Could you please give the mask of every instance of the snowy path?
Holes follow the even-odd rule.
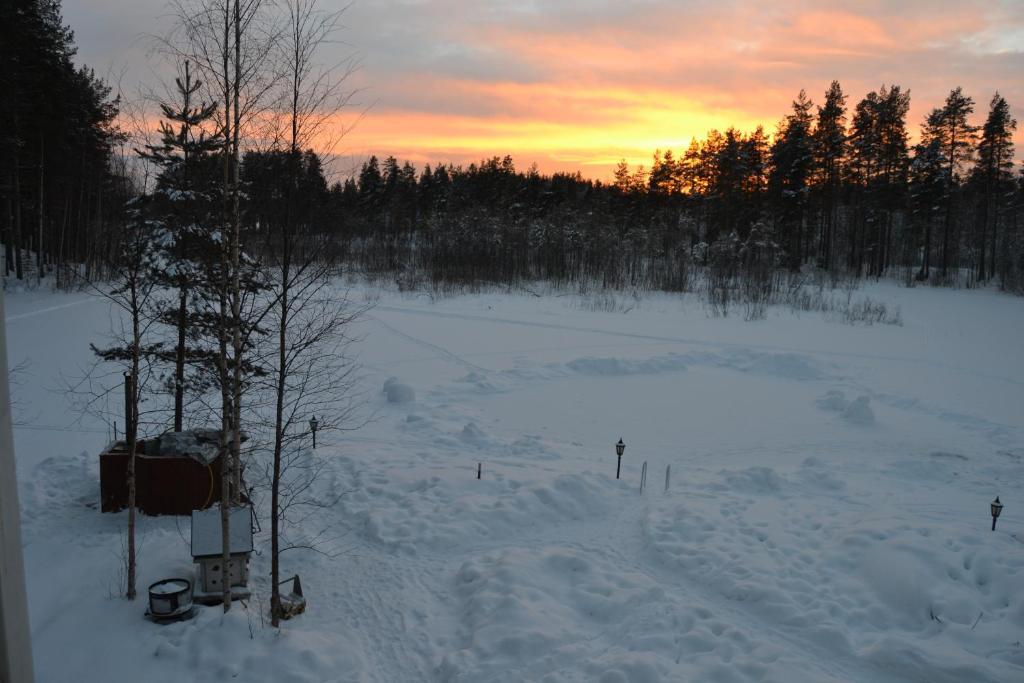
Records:
[[[391,306],[378,306],[374,310],[417,316],[429,316],[457,320],[470,321],[603,335],[654,342],[665,342],[684,345],[745,351],[752,350],[780,353],[793,353],[844,359],[848,358],[871,361],[886,361],[902,364],[921,364],[944,370],[948,370],[982,377],[987,380],[1010,383],[1016,386],[1024,386],[1024,380],[997,374],[979,374],[976,369],[962,367],[914,355],[898,356],[876,353],[867,353],[795,346],[784,346],[754,343],[740,343],[705,340],[687,337],[663,336],[609,329],[532,321],[482,315],[472,315],[441,311]],[[415,340],[451,356],[464,363],[463,359],[442,348],[421,340]],[[382,325],[387,325],[376,318]],[[402,334],[391,328],[396,333]]]
[[[472,363],[444,348],[409,334],[398,329],[393,325],[386,323],[378,317],[368,315],[367,317],[375,322],[383,328],[388,331],[425,348],[433,350],[454,361],[472,370],[476,370],[487,372],[487,369]]]
[[[50,306],[27,312],[8,316],[4,320],[8,324],[26,319],[47,315],[51,313],[86,304],[97,304],[97,297],[89,297],[66,303]]]

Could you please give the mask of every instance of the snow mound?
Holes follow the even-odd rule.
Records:
[[[412,387],[399,381],[397,377],[391,377],[384,382],[383,390],[389,403],[407,403],[415,401],[415,393]]]
[[[871,425],[875,423],[875,416],[873,411],[870,406],[870,397],[863,395],[853,401],[842,411],[841,416],[846,420],[854,424],[863,425]]]
[[[502,454],[522,458],[553,460],[562,458],[559,452],[548,446],[545,440],[540,435],[523,435],[502,448]]]
[[[712,484],[712,488],[757,494],[778,493],[783,489],[785,482],[772,468],[764,467],[753,467],[741,470],[729,472],[725,471],[721,472],[725,480],[724,484],[718,483]]]
[[[612,502],[610,493],[620,489],[603,477],[563,475],[556,477],[548,483],[525,483],[500,474],[487,461],[483,461],[483,480],[475,480],[477,460],[466,462],[465,476],[457,480],[451,478],[422,480],[404,491],[369,486],[345,499],[346,512],[359,521],[359,533],[369,542],[413,554],[422,551],[447,551],[461,546],[467,539],[512,538],[525,532],[578,521],[599,519],[610,513]]]
[[[820,409],[839,413],[841,417],[853,424],[862,425],[873,425],[877,420],[870,405],[870,396],[862,395],[852,401],[848,400],[843,392],[838,390],[831,390],[817,400],[816,403]]]
[[[640,360],[619,358],[615,357],[583,357],[568,362],[564,365],[568,370],[579,374],[601,376],[622,376],[644,374],[653,374],[686,370],[690,362],[686,356],[675,354]]]
[[[996,681],[1024,663],[1019,647],[992,647],[990,640],[1002,628],[1020,634],[1024,610],[1014,595],[1021,565],[977,535],[946,536],[940,545],[927,527],[887,527],[880,518],[865,524],[864,516],[854,513],[841,519],[820,520],[813,512],[814,503],[795,501],[786,506],[781,525],[764,523],[753,504],[736,497],[722,499],[720,512],[683,505],[654,506],[642,521],[642,532],[650,565],[711,591],[739,607],[754,621],[762,620],[811,645],[832,660],[883,664],[898,680],[957,681]]]
[[[481,372],[473,370],[454,381],[461,385],[469,385],[479,392],[484,393],[498,393],[507,389],[498,381]]]
[[[837,390],[832,390],[827,392],[825,396],[817,399],[816,403],[821,409],[836,412],[842,412],[848,407],[849,403],[845,396],[844,392]]]
[[[802,462],[799,472],[799,476],[803,483],[813,488],[829,492],[845,491],[847,487],[846,482],[836,477],[831,469],[818,458],[812,456],[807,458]]]
[[[637,621],[645,621],[664,608],[665,592],[652,578],[640,573],[623,572],[606,558],[575,549],[556,547],[528,548],[516,547],[499,552],[478,556],[464,563],[455,575],[454,586],[463,645],[445,655],[439,670],[444,680],[567,680],[544,675],[551,672],[575,670],[584,680],[650,683],[666,680],[679,647],[671,635],[652,635],[637,628]],[[604,633],[614,633],[614,637],[594,639]]]
[[[791,353],[767,353],[763,354],[756,354],[742,367],[745,371],[802,381],[821,379],[826,376],[812,360],[805,356]]]
[[[487,434],[474,423],[470,422],[464,426],[461,432],[461,438],[466,441],[475,442],[483,442],[488,439]]]
[[[147,629],[147,651],[139,655],[152,654],[147,663],[152,670],[146,679],[159,681],[168,680],[159,672],[171,670],[188,671],[190,679],[199,682],[225,680],[297,681],[304,680],[359,680],[366,672],[366,663],[352,643],[352,635],[308,628],[306,624],[298,624],[279,635],[271,629],[253,629],[253,619],[259,624],[259,616],[241,607],[236,603],[231,612],[222,615],[210,608],[198,608],[196,619],[164,627],[159,630]],[[345,671],[351,678],[336,678],[339,671]]]

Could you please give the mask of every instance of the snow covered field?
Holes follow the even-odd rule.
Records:
[[[311,517],[308,534],[325,530],[332,557],[302,550],[284,555],[284,573],[300,572],[310,608],[276,634],[261,617],[267,599],[224,615],[210,607],[188,622],[159,627],[142,619],[144,603],[117,598],[124,515],[100,515],[97,454],[109,437],[105,426],[71,413],[57,378],[90,361],[89,341],[101,342],[111,323],[107,304],[86,295],[16,294],[7,298],[10,363],[31,362],[13,389],[24,424],[15,431],[36,671],[40,681],[598,681],[602,683],[670,681],[1022,681],[1024,668],[1024,301],[989,291],[948,291],[876,285],[862,293],[901,308],[904,326],[854,326],[774,309],[764,322],[709,318],[696,299],[651,295],[626,313],[595,310],[579,297],[490,294],[437,300],[385,292],[358,329],[371,424],[353,434],[321,434],[315,456],[327,465],[317,487],[325,499],[344,493],[338,504]],[[141,518],[140,585],[190,572],[187,518]],[[254,558],[255,589],[268,595],[269,553]],[[996,533],[991,532],[988,504],[998,494],[1006,505]],[[622,479],[616,482],[614,444],[621,436],[626,444]],[[639,494],[641,466],[648,463],[647,489]]]

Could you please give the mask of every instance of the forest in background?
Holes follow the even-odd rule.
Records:
[[[330,223],[342,229],[352,257],[370,271],[399,271],[413,264],[436,282],[596,279],[607,287],[643,286],[670,291],[689,288],[691,270],[706,267],[813,270],[856,278],[894,276],[906,282],[958,285],[993,282],[1018,293],[1024,286],[1024,175],[1015,172],[1012,136],[1017,126],[1006,101],[997,92],[980,115],[973,100],[958,88],[921,123],[920,143],[910,145],[907,118],[911,94],[899,86],[881,87],[850,107],[839,83],[834,81],[817,107],[802,91],[771,137],[765,131],[713,130],[680,153],[656,151],[650,168],[620,163],[610,184],[586,179],[579,174],[540,175],[535,169],[517,171],[511,157],[494,158],[464,167],[440,165],[418,171],[409,163],[371,158],[356,176],[329,189]]]
[[[98,264],[102,253],[113,251],[111,226],[125,219],[125,203],[140,190],[131,181],[120,152],[129,139],[117,126],[121,102],[112,95],[111,87],[90,68],[75,65],[74,32],[62,22],[59,0],[13,0],[0,4],[0,26],[4,26],[0,49],[0,182],[0,204],[5,280],[34,282],[68,264]],[[72,284],[64,278],[61,286]]]
[[[650,167],[619,165],[611,182],[518,169],[510,157],[494,157],[466,167],[442,164],[418,168],[394,158],[367,160],[353,177],[330,183],[322,160],[313,150],[280,150],[258,135],[243,140],[241,211],[249,251],[274,250],[273,241],[260,238],[276,210],[266,198],[297,193],[307,231],[329,240],[345,265],[375,276],[391,275],[408,287],[545,280],[678,291],[692,289],[706,271],[729,274],[818,272],[831,278],[894,277],[902,281],[965,286],[991,282],[1008,291],[1024,292],[1024,175],[1016,171],[1012,138],[1017,124],[999,93],[981,105],[958,87],[920,123],[919,143],[910,144],[909,89],[885,85],[854,103],[834,81],[817,105],[802,91],[773,131],[713,130],[684,150],[655,152]],[[137,163],[146,144],[122,122],[124,104],[91,69],[75,66],[73,32],[63,24],[58,0],[18,0],[0,9],[10,40],[3,40],[0,85],[4,90],[0,146],[5,281],[38,282],[49,275],[60,288],[103,277],[103,269],[120,250],[118,234],[129,219],[126,202],[152,190],[158,175],[151,164]],[[221,182],[215,144],[192,161],[195,181]],[[302,158],[303,183],[290,189],[281,166],[292,153]],[[194,127],[215,140],[219,125],[212,115]]]

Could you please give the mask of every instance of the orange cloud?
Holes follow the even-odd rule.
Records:
[[[655,148],[684,148],[694,136],[699,137],[724,122],[750,130],[761,121],[743,110],[709,104],[700,98],[668,89],[651,88],[605,87],[571,83],[547,84],[448,82],[436,84],[463,97],[485,99],[496,113],[484,115],[421,112],[381,107],[368,113],[342,147],[352,153],[377,150],[396,150],[393,154],[419,162],[465,162],[495,155],[511,154],[522,166],[534,161],[545,171],[571,171],[585,166],[589,175],[605,177],[622,157],[632,164],[649,164]]]
[[[865,0],[855,3],[838,0],[555,0],[512,2],[507,0],[376,0],[351,4],[343,19],[350,32],[320,55],[324,64],[336,63],[356,49],[364,66],[348,84],[361,90],[356,103],[369,109],[337,149],[358,161],[371,154],[434,162],[464,163],[495,155],[512,154],[521,167],[535,161],[545,171],[584,169],[589,175],[608,177],[619,158],[648,165],[653,149],[684,149],[691,137],[734,126],[747,131],[762,123],[770,133],[802,87],[817,102],[834,78],[841,82],[852,108],[866,93],[884,84],[899,84],[913,93],[908,126],[913,137],[928,110],[940,104],[952,87],[961,86],[978,101],[974,122],[982,122],[992,92],[999,89],[1022,122],[1017,141],[1024,146],[1024,3],[981,0]],[[142,46],[121,23],[158,17],[164,0],[138,0],[128,13],[112,0],[95,0],[91,3],[66,3],[66,15],[75,28],[84,62],[103,64],[107,52],[129,57]],[[358,117],[353,113],[337,120],[349,124]],[[120,25],[115,35],[106,28],[111,21]],[[113,42],[124,33],[126,45]],[[154,30],[146,23],[138,31]]]
[[[379,70],[368,53],[362,79],[378,101],[344,144],[354,154],[392,154],[417,161],[467,161],[511,153],[521,166],[536,161],[543,171],[585,169],[588,174],[607,178],[618,159],[648,164],[655,148],[680,150],[712,128],[738,127],[747,131],[762,123],[771,131],[801,87],[817,99],[833,78],[841,81],[853,106],[861,96],[885,83],[899,83],[914,93],[908,127],[914,135],[927,109],[939,105],[952,86],[963,85],[979,101],[976,119],[981,120],[992,91],[998,87],[1014,106],[1024,105],[1023,52],[1005,50],[1007,31],[1024,30],[1022,13],[979,1],[908,0],[898,5],[875,0],[854,6],[837,2],[675,2],[615,3],[611,2],[516,4],[446,0],[408,6],[408,59],[390,53]],[[445,13],[426,41],[415,26],[431,20],[430,8]],[[1000,44],[1003,52],[978,50],[987,44]],[[390,21],[381,10],[373,19]]]

